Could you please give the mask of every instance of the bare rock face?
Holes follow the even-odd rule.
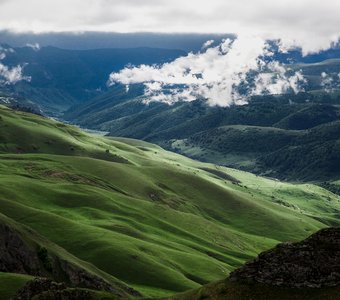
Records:
[[[125,297],[128,295],[135,296],[137,297],[142,295],[135,290],[124,285],[118,286],[113,286],[102,279],[96,276],[91,274],[80,268],[64,260],[56,258],[55,261],[55,265],[58,264],[58,268],[54,268],[61,270],[63,274],[68,280],[72,286],[77,287],[87,288],[95,290],[101,290],[109,292],[114,295],[118,297]]]
[[[40,276],[44,273],[41,269],[39,259],[36,252],[31,249],[23,240],[19,234],[14,230],[8,226],[4,224],[0,224],[0,272],[11,272],[24,274],[28,274]]]
[[[40,294],[47,290],[53,292],[59,291],[65,289],[66,285],[63,283],[57,283],[51,280],[52,279],[42,278],[37,278],[33,280],[32,280],[27,283],[21,288],[11,300],[26,300],[31,299],[35,296]]]
[[[76,288],[69,288],[63,283],[56,283],[50,279],[42,278],[37,278],[29,282],[17,292],[15,296],[10,299],[13,300],[28,300],[32,299],[39,300],[77,300],[81,299],[84,300],[94,300],[93,291]]]
[[[340,227],[323,229],[301,242],[295,243],[283,243],[271,250],[261,253],[255,260],[248,263],[231,273],[229,279],[232,281],[253,281],[277,286],[296,287],[306,287],[315,288],[340,285]]]
[[[93,300],[97,298],[93,294],[93,292],[87,290],[77,289],[63,289],[65,290],[49,291],[51,290],[42,293],[34,297],[34,300],[80,300],[78,299],[85,300]]]
[[[64,295],[74,295],[69,291],[55,294],[55,290],[65,290],[66,286],[73,288],[85,288],[95,290],[106,291],[118,297],[137,296],[142,296],[137,291],[119,282],[112,284],[80,267],[53,254],[49,253],[47,249],[36,244],[30,244],[25,240],[20,232],[6,224],[0,224],[0,272],[4,272],[26,274],[41,277],[28,283],[23,292],[18,294],[15,299],[31,299],[32,291],[47,292],[51,290],[53,294]],[[54,280],[47,279],[42,277],[52,278]]]

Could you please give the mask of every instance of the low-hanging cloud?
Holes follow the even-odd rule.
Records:
[[[6,54],[7,52],[11,52],[15,51],[11,48],[4,48],[0,47],[0,85],[10,85],[18,83],[20,81],[28,81],[32,80],[30,76],[25,76],[24,77],[23,72],[25,65],[18,65],[13,67],[9,67],[2,63],[2,61],[6,58]]]
[[[40,50],[40,44],[38,43],[32,43],[34,44],[30,43],[28,43],[27,42],[26,47],[28,47],[32,49],[37,52],[38,51]]]
[[[208,48],[210,43],[206,44],[207,49],[200,53],[191,53],[187,56],[178,58],[172,62],[161,65],[145,65],[125,68],[119,72],[112,73],[109,78],[109,84],[121,83],[127,85],[139,83],[143,83],[145,87],[146,102],[155,101],[165,102],[170,104],[179,101],[192,101],[200,98],[205,100],[211,105],[228,106],[232,104],[243,104],[247,102],[250,96],[268,94],[279,94],[291,91],[296,93],[301,90],[305,80],[300,71],[294,72],[273,59],[273,53],[268,42],[260,37],[239,37],[235,40],[227,39],[217,46]]]
[[[340,87],[340,73],[332,73],[322,72],[320,78],[321,76],[321,80],[320,85],[323,90],[328,93],[330,93],[334,91],[335,89],[339,89]]]

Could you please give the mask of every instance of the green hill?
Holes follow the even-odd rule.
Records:
[[[198,160],[241,169],[258,174],[277,178],[283,180],[312,182],[334,181],[340,178],[339,124],[340,112],[339,101],[335,94],[328,94],[316,95],[309,93],[302,93],[297,95],[263,96],[252,99],[248,105],[240,106],[232,106],[227,108],[207,106],[203,101],[181,102],[170,106],[162,103],[153,103],[145,105],[142,97],[121,100],[117,95],[117,90],[112,92],[66,114],[67,118],[80,125],[110,132],[110,135],[136,138],[155,143],[169,150],[177,152]]]
[[[50,256],[66,257],[89,272],[113,284],[117,283],[134,288],[145,296],[163,296],[198,287],[203,284],[226,277],[230,272],[260,252],[275,245],[280,241],[299,240],[324,227],[339,223],[340,198],[326,190],[311,184],[291,184],[264,178],[241,171],[194,161],[146,142],[121,138],[112,138],[88,134],[77,128],[35,115],[13,110],[0,106],[0,213],[15,227],[26,228],[21,232],[29,241],[31,235],[40,236]],[[14,277],[13,285],[19,286],[23,282]]]

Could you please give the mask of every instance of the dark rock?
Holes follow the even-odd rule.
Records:
[[[92,291],[85,290],[79,289],[66,289],[62,290],[52,291],[47,291],[35,296],[34,300],[93,300],[98,298],[94,296]]]
[[[44,273],[40,265],[39,259],[35,251],[26,243],[24,241],[21,237],[20,234],[8,226],[4,224],[0,224],[0,272],[11,272],[24,274],[28,274],[38,276],[43,275]]]
[[[30,281],[25,284],[22,288],[18,290],[16,294],[11,300],[27,300],[31,299],[35,296],[41,294],[42,292],[49,291],[54,292],[60,290],[66,289],[66,285],[63,283],[57,283],[51,280],[52,279],[42,278],[37,278],[35,279]]]
[[[58,283],[50,279],[44,278],[36,278],[26,283],[21,289],[20,288],[17,292],[10,300],[32,300],[30,299],[39,300],[90,300],[97,299],[96,294],[94,290],[80,288],[72,288],[68,287],[65,283]],[[120,295],[114,294],[117,296],[123,296],[127,297],[127,295]]]
[[[127,296],[126,292],[131,295],[136,296],[141,296],[139,293],[131,288],[127,289],[127,287],[122,285],[120,286],[113,286],[107,282],[100,278],[64,260],[56,258],[55,264],[58,264],[58,268],[54,268],[54,270],[58,269],[62,271],[63,277],[68,279],[70,286],[77,287],[87,288],[97,290],[103,290],[109,292],[114,295],[118,297],[123,297]],[[55,274],[56,277],[61,275]]]
[[[80,267],[49,252],[45,247],[32,243],[28,244],[22,236],[20,232],[5,224],[0,224],[0,272],[4,272],[26,274],[35,276],[52,278],[54,281],[63,282],[62,286],[85,288],[96,290],[106,291],[118,297],[137,296],[142,296],[137,291],[119,282],[112,284]],[[46,279],[37,279],[27,288],[32,289],[36,286],[41,291],[48,291],[50,286],[54,289],[61,286],[56,283]],[[21,298],[24,299],[31,299],[29,298]]]
[[[296,287],[306,287],[315,288],[340,285],[340,228],[328,228],[319,231],[302,242],[294,243],[283,243],[271,250],[262,253],[254,260],[246,264],[242,267],[232,272],[229,277],[231,281],[253,281],[277,286]]]

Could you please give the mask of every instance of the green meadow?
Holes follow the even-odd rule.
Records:
[[[314,184],[292,184],[261,177],[245,172],[195,161],[145,142],[130,139],[105,137],[86,133],[78,128],[35,115],[11,110],[0,106],[0,214],[5,221],[23,228],[22,233],[37,235],[52,252],[84,266],[110,282],[122,282],[134,288],[147,297],[157,297],[170,295],[199,287],[203,284],[225,278],[234,269],[264,250],[269,249],[281,241],[300,240],[321,228],[332,225],[339,225],[340,197]],[[0,299],[6,299],[13,289],[19,288],[28,278],[23,275],[0,274]]]

